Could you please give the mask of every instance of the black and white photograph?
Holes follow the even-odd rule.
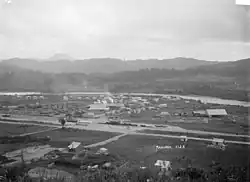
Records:
[[[0,182],[220,182],[250,182],[250,0],[0,0]]]

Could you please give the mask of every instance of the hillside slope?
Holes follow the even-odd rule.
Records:
[[[98,78],[103,81],[101,82],[109,83],[111,90],[115,92],[155,92],[160,93],[191,94],[209,96],[219,97],[229,99],[249,101],[250,81],[250,72],[248,71],[250,67],[250,59],[245,59],[234,62],[229,62],[219,63],[215,65],[211,65],[201,66],[195,68],[191,68],[184,70],[162,69],[147,69],[136,71],[128,71],[104,75]]]
[[[250,59],[242,59],[244,60],[240,60],[233,62],[223,62],[206,65],[202,65],[185,69],[167,69],[161,68],[143,69],[136,71],[127,71],[116,73],[114,73],[106,75],[106,78],[114,79],[115,80],[120,81],[124,80],[129,81],[129,80],[133,81],[147,81],[148,79],[152,80],[168,78],[175,78],[177,77],[185,79],[190,77],[191,78],[198,75],[211,75],[221,77],[230,77],[236,79],[245,79],[246,81],[249,79],[250,73],[249,69],[250,67]]]
[[[25,59],[15,58],[1,61],[5,64],[17,66],[21,68],[30,69],[36,71],[48,72],[53,73],[61,73],[65,72],[70,73],[87,73],[85,74],[94,73],[112,73],[126,71],[136,71],[142,69],[150,68],[176,69],[181,70],[195,67],[203,65],[209,65],[218,63],[216,62],[212,62],[200,60],[189,58],[179,58],[159,60],[158,59],[140,60],[136,60],[124,61],[119,59],[109,58],[97,58],[81,60],[77,60],[73,61],[66,59],[68,57],[61,55],[57,55],[52,57],[53,59],[48,59],[54,61],[39,61],[32,59]],[[60,58],[66,58],[64,59],[58,59]],[[57,60],[54,59],[58,58]]]
[[[71,73],[69,74],[65,73],[61,74],[43,73],[42,72],[25,69],[19,68],[15,66],[7,65],[3,64],[5,63],[0,63],[0,91],[16,92],[21,91],[29,91],[50,92],[54,92],[67,91],[74,87],[82,88],[87,77],[87,75],[82,73]]]

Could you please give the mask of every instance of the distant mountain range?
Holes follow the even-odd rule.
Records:
[[[219,62],[214,62],[194,59],[190,58],[184,58],[180,57],[171,59],[166,59],[160,60],[156,59],[138,60],[134,60],[124,61],[120,59],[108,58],[97,58],[81,60],[74,60],[69,56],[62,54],[58,54],[46,60],[26,59],[16,58],[4,60],[3,59],[2,64],[16,66],[21,68],[50,73],[87,73],[85,74],[94,73],[112,73],[126,71],[137,71],[141,69],[149,69],[153,68],[168,69],[173,69],[182,70],[195,67],[209,65],[217,64]]]

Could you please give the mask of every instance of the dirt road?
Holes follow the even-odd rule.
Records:
[[[89,130],[103,131],[110,132],[122,133],[125,135],[131,134],[133,135],[137,135],[154,136],[159,137],[176,138],[180,138],[180,136],[169,135],[157,134],[139,133],[137,132],[135,128],[133,129],[129,129],[125,127],[121,127],[115,126],[116,127],[103,126],[100,124],[96,124],[92,126],[91,127],[91,123],[89,126],[80,126],[78,125],[66,126],[66,128],[73,128]],[[26,124],[42,126],[48,126],[52,127],[61,128],[61,126],[60,125],[54,126],[56,125],[53,125],[38,123],[33,124],[33,123],[12,122],[8,122],[0,121],[0,123],[19,124]],[[234,141],[226,141],[228,140],[224,141],[228,143],[241,144],[250,145],[250,142]],[[203,141],[212,141],[212,139],[201,138],[191,137],[187,137],[192,140]],[[218,133],[219,135],[224,136],[231,136],[240,137],[237,135],[231,135],[220,133]],[[196,131],[197,135],[198,134],[204,133],[201,131]],[[211,133],[205,133],[208,135],[215,135],[214,133],[210,134]],[[244,137],[250,137],[250,136],[245,136],[244,134]],[[143,129],[145,129],[144,127]]]
[[[127,133],[123,134],[122,134],[111,138],[104,141],[100,142],[85,146],[85,147],[90,148],[100,146],[102,146],[115,141],[121,138],[122,137],[126,136],[127,135],[129,134]]]
[[[86,125],[88,126],[83,126],[77,125],[74,123],[70,123],[66,124],[66,128],[68,124],[73,125],[69,127],[73,127],[82,129],[95,130],[100,131],[115,132],[126,133],[130,131],[143,130],[141,129],[156,130],[167,131],[178,132],[182,132],[183,134],[187,133],[191,133],[205,135],[227,136],[235,137],[235,138],[239,137],[250,138],[250,136],[248,135],[238,135],[230,133],[224,133],[214,132],[195,130],[188,130],[178,127],[166,125],[168,127],[164,128],[158,128],[152,127],[154,128],[136,127],[129,127],[129,130],[127,127],[123,126],[117,126],[111,125],[99,124],[98,122],[94,122],[91,124]],[[1,121],[1,116],[0,119],[0,123],[3,122],[12,124],[14,122],[17,124],[24,124],[22,123],[36,125],[50,126],[52,125],[56,127],[61,127],[60,123],[57,121],[41,121],[40,123],[36,122],[28,122],[24,120],[18,120],[18,118],[7,118],[9,119],[13,119],[13,121]],[[142,124],[144,123],[139,123]]]
[[[136,135],[151,136],[160,137],[173,138],[177,138],[181,139],[183,137],[179,136],[167,135],[163,134],[165,135],[161,134],[154,134],[138,133],[130,133],[130,135]],[[234,141],[229,140],[225,140],[225,143],[240,144],[246,145],[250,145],[250,142]],[[202,138],[190,137],[186,137],[190,140],[203,141],[207,141],[211,142],[214,140],[212,139]]]
[[[199,134],[204,135],[209,135],[224,136],[226,136],[237,137],[235,138],[240,137],[250,138],[250,136],[248,135],[239,135],[228,133],[211,132],[207,131],[193,130],[180,129],[180,131],[177,127],[176,130],[171,128],[170,129],[166,128],[162,129],[163,128],[147,128],[147,130],[152,130],[167,131],[177,132],[184,133],[184,134],[187,133]]]
[[[26,136],[34,134],[37,134],[45,132],[52,131],[59,129],[58,127],[54,128],[50,128],[46,130],[44,130],[33,132],[21,134],[18,136]]]

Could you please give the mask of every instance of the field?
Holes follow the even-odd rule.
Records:
[[[34,122],[43,122],[47,121],[59,124],[58,119],[59,118],[55,116],[51,117],[41,116],[37,116],[21,115],[11,115],[10,119],[9,117],[7,117],[3,118],[2,116],[1,120],[6,121],[12,122],[19,121],[29,122],[33,123]]]
[[[54,147],[57,147],[62,148],[67,147],[70,143],[74,141],[77,142],[81,142],[83,146],[84,145],[87,145],[103,141],[113,137],[120,134],[116,133],[106,132],[98,131],[82,130],[74,129],[58,129],[58,130],[40,133],[31,136],[37,137],[36,136],[40,137],[49,136],[51,137],[51,141],[48,143]]]
[[[217,138],[221,138],[225,140],[233,141],[237,141],[250,142],[250,137],[246,138],[248,137],[241,137],[227,136],[211,135],[201,134],[191,133],[187,133],[175,132],[159,130],[155,129],[156,130],[150,130],[147,129],[143,130],[138,131],[142,133],[157,134],[167,135],[182,136],[192,137],[203,138],[210,139]]]
[[[158,124],[166,124],[172,126],[176,126],[191,130],[202,130],[214,132],[219,132],[245,134],[249,134],[248,112],[248,108],[237,106],[230,106],[214,104],[203,104],[197,101],[191,100],[188,101],[182,100],[173,101],[165,99],[167,100],[161,100],[156,104],[167,104],[167,108],[161,108],[157,111],[147,110],[133,116],[133,117],[126,113],[121,115],[122,118],[128,119],[135,123]],[[192,115],[192,111],[197,110],[201,110],[208,109],[211,108],[218,108],[224,109],[228,112],[229,116],[224,118],[209,118],[195,117]],[[157,118],[151,119],[155,116],[160,114],[162,112],[167,112],[171,115],[161,119]],[[188,116],[175,116],[181,113],[186,113]],[[208,120],[208,123],[204,123],[204,119]],[[232,118],[236,121],[233,123]]]
[[[83,145],[87,145],[99,142],[110,138],[114,136],[119,135],[119,133],[115,133],[98,131],[83,130],[73,129],[57,129],[59,130],[47,131],[41,133],[33,134],[32,133],[32,137],[41,137],[50,136],[52,140],[48,143],[55,147],[67,147],[70,142],[74,141],[78,141],[82,143]],[[0,123],[0,136],[9,136],[16,135],[33,132],[45,130],[49,129],[49,127],[37,126],[28,125],[8,124],[4,124]],[[8,151],[16,149],[22,148],[20,144],[1,144],[0,147],[0,153],[4,151]],[[23,128],[22,126],[27,126]]]
[[[200,124],[194,123],[168,123],[168,125],[173,126],[177,126],[185,129],[192,130],[200,130],[214,132],[230,133],[237,134],[235,133],[246,135],[250,134],[249,133],[249,128],[239,126],[239,125],[231,123],[225,123],[222,121],[216,121],[210,120],[209,123],[205,124],[206,123],[198,123]]]
[[[0,144],[0,156],[5,153],[11,151],[18,150],[25,147],[27,145],[23,143],[19,143],[21,144]]]
[[[189,117],[176,117],[174,116],[166,118],[166,120],[162,119],[156,119],[152,120],[152,116],[153,116],[159,113],[160,112],[156,113],[151,111],[146,111],[141,113],[139,117],[132,117],[124,116],[123,118],[132,120],[131,121],[131,122],[136,123],[157,124],[166,124],[172,126],[177,126],[185,129],[192,130],[201,130],[213,132],[217,132],[232,133],[237,134],[235,133],[242,134],[248,134],[249,132],[249,127],[245,125],[240,124],[231,122],[226,119],[222,118],[215,119],[211,118],[208,119],[208,123],[206,123],[202,122],[203,118],[198,118],[187,116]],[[178,120],[183,120],[183,122],[178,122]]]
[[[18,135],[26,133],[28,133],[45,130],[49,129],[49,127],[41,126],[28,125],[10,124],[6,124],[0,123],[0,137],[7,136]],[[0,154],[5,152],[8,151],[16,150],[21,148],[25,147],[25,144],[23,143],[20,143],[16,144],[0,144]],[[23,127],[24,126],[26,127]]]
[[[34,132],[44,130],[49,129],[49,127],[43,126],[28,125],[14,124],[0,123],[0,138],[1,136],[12,135],[19,135],[21,134]]]
[[[43,146],[47,144],[46,149],[42,149],[32,154],[30,153],[24,154],[24,157],[28,159],[29,158],[36,158],[38,156],[43,156],[46,151],[54,150],[51,148],[67,148],[67,147],[72,141],[81,142],[82,146],[78,147],[78,151],[79,151],[83,150],[84,146],[91,144],[92,144],[106,140],[120,134],[116,133],[115,133],[96,131],[85,130],[71,129],[64,129],[58,128],[60,129],[33,134],[28,139],[43,138],[47,136],[48,136],[52,139],[49,141],[44,141],[41,139],[37,139],[36,141],[32,141],[20,142],[13,144],[0,144],[0,156],[5,153],[8,152],[19,150],[25,148],[30,147],[34,148],[37,145],[42,145]],[[18,156],[16,157],[18,158],[12,158],[15,160],[20,160]]]
[[[154,164],[158,160],[168,160],[173,162],[173,168],[183,167],[187,166],[187,158],[189,159],[194,167],[199,167],[208,169],[212,161],[220,162],[222,166],[236,165],[241,166],[245,166],[249,164],[247,160],[250,156],[249,151],[248,153],[249,148],[245,146],[237,145],[229,145],[225,151],[220,150],[211,148],[207,148],[205,142],[188,141],[188,146],[184,149],[174,149],[167,151],[160,151],[156,152],[154,146],[158,145],[163,146],[167,145],[174,146],[180,144],[180,139],[169,139],[157,137],[145,136],[126,136],[117,141],[104,146],[102,146],[110,150],[109,151],[117,154],[128,161],[146,166]],[[177,159],[183,157],[184,155],[186,159]]]

